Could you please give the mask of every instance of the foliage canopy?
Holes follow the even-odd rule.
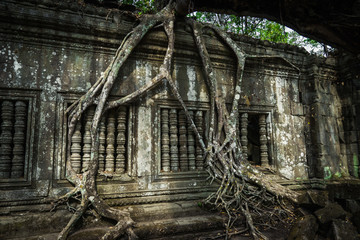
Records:
[[[195,12],[188,15],[201,22],[207,23],[211,23],[221,28],[226,31],[251,37],[262,40],[265,40],[276,43],[284,43],[297,46],[304,48],[311,53],[319,55],[326,55],[329,47],[312,39],[304,37],[295,31],[281,24],[266,19],[247,16],[240,16],[207,12]],[[123,0],[122,4],[132,5],[136,7],[139,15],[146,13],[154,13],[156,10],[156,0]]]

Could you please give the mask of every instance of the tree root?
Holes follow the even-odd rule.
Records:
[[[58,239],[65,239],[74,225],[84,213],[89,205],[93,207],[97,214],[103,217],[115,220],[117,223],[101,239],[115,239],[121,235],[125,234],[131,239],[137,238],[132,229],[135,223],[128,212],[118,210],[107,205],[98,195],[95,179],[98,171],[99,145],[99,121],[106,111],[132,101],[162,83],[168,82],[172,93],[181,105],[195,135],[205,153],[206,165],[211,181],[218,181],[220,185],[216,193],[211,194],[204,202],[227,212],[228,217],[227,228],[227,235],[240,214],[245,216],[247,228],[254,239],[267,239],[256,227],[258,223],[267,224],[275,219],[281,220],[284,216],[288,216],[291,212],[279,199],[286,198],[296,203],[298,194],[280,185],[273,182],[252,166],[243,157],[239,140],[236,129],[239,121],[239,114],[238,109],[241,90],[241,84],[246,58],[263,57],[275,57],[267,56],[246,55],[231,38],[218,28],[208,25],[201,24],[189,19],[187,21],[192,27],[195,40],[204,68],[206,82],[210,95],[210,120],[207,143],[201,136],[180,94],[177,85],[171,76],[171,70],[175,39],[174,32],[174,5],[171,1],[165,8],[155,15],[144,15],[137,27],[125,37],[113,60],[100,79],[78,100],[67,109],[68,117],[68,145],[70,146],[75,127],[82,114],[88,110],[90,106],[97,105],[91,127],[91,157],[87,170],[81,174],[77,174],[72,167],[70,159],[70,148],[67,149],[66,175],[68,180],[74,185],[74,189],[59,199],[56,204],[66,201],[77,194],[81,194],[81,202],[68,224],[59,235]],[[149,30],[156,27],[159,22],[163,26],[168,39],[168,48],[158,74],[145,85],[129,95],[113,101],[108,101],[109,94],[116,79],[119,71],[133,50]],[[236,55],[238,61],[234,96],[230,112],[226,108],[225,102],[218,90],[218,85],[214,70],[202,36],[202,31],[204,27],[212,28],[220,38],[224,40]],[[284,59],[290,66],[297,68],[291,63]]]
[[[281,219],[291,213],[284,205],[277,200],[279,197],[289,199],[295,203],[300,195],[272,181],[266,176],[250,165],[246,158],[244,159],[241,152],[241,145],[237,135],[236,126],[238,126],[238,108],[241,91],[241,85],[246,57],[256,58],[269,57],[275,56],[263,56],[249,55],[245,54],[231,38],[220,29],[210,25],[202,25],[192,20],[188,20],[192,27],[194,36],[204,68],[205,75],[207,80],[208,87],[215,101],[211,103],[209,147],[207,149],[207,160],[208,172],[213,180],[217,180],[220,184],[218,191],[207,198],[204,203],[210,204],[219,209],[226,211],[229,217],[226,229],[230,229],[237,218],[237,214],[240,213],[245,216],[248,228],[254,239],[267,239],[255,226],[253,216],[259,215],[263,220],[265,214],[269,219],[277,218]],[[236,55],[238,62],[237,75],[233,100],[230,113],[228,112],[224,102],[218,89],[215,73],[202,36],[202,30],[205,26],[214,30],[222,40],[224,40]],[[284,61],[294,68],[299,69],[285,59]]]
[[[155,86],[165,78],[169,78],[170,74],[174,45],[174,35],[173,31],[174,21],[173,4],[171,3],[156,15],[145,15],[139,25],[130,33],[125,38],[123,42],[117,51],[113,60],[102,76],[89,90],[89,91],[67,109],[68,117],[68,144],[71,145],[71,138],[74,133],[75,127],[81,116],[90,106],[96,104],[96,108],[91,127],[91,138],[92,142],[91,149],[92,154],[88,168],[83,174],[77,174],[72,167],[71,161],[67,161],[66,167],[67,175],[67,179],[75,185],[74,189],[64,196],[58,199],[59,203],[80,192],[82,198],[81,203],[67,225],[59,235],[57,239],[66,239],[72,228],[91,203],[96,213],[103,217],[115,220],[118,223],[106,233],[101,239],[115,239],[125,233],[131,239],[137,238],[131,227],[135,224],[131,218],[129,213],[112,208],[103,201],[99,196],[97,192],[95,180],[98,168],[98,160],[99,140],[98,127],[100,119],[104,112],[127,102],[131,101]],[[129,56],[132,51],[149,30],[155,26],[158,22],[162,22],[169,39],[169,45],[163,64],[160,68],[160,73],[145,86],[133,93],[121,99],[109,103],[107,100],[113,85],[120,69]],[[68,148],[67,155],[67,159],[70,159],[70,148]]]

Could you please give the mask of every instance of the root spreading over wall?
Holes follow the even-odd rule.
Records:
[[[272,181],[254,167],[243,157],[239,137],[236,130],[239,121],[238,110],[241,91],[241,84],[246,58],[268,58],[277,56],[257,56],[245,54],[237,44],[223,31],[213,26],[199,23],[191,19],[186,20],[193,30],[193,35],[202,61],[207,85],[210,95],[210,119],[207,140],[202,138],[180,94],[171,73],[175,38],[174,34],[175,4],[170,2],[165,8],[153,15],[143,15],[138,26],[133,29],[124,39],[117,51],[114,58],[100,79],[79,99],[67,109],[68,119],[68,132],[67,139],[70,146],[76,125],[84,112],[92,106],[96,106],[91,128],[91,157],[87,170],[78,175],[73,169],[70,160],[66,165],[66,177],[74,186],[73,190],[58,199],[58,203],[65,201],[71,197],[81,195],[81,202],[67,225],[59,235],[58,239],[66,239],[72,228],[87,209],[91,205],[100,216],[111,219],[117,222],[101,239],[114,239],[125,234],[131,239],[137,238],[132,228],[135,224],[128,212],[113,208],[108,205],[99,197],[95,181],[98,170],[99,150],[99,121],[106,111],[137,99],[141,95],[161,84],[168,83],[172,93],[181,105],[202,148],[205,153],[205,161],[210,180],[219,182],[220,186],[216,191],[203,201],[228,214],[227,230],[229,230],[240,214],[246,218],[246,231],[250,232],[254,239],[267,238],[258,230],[257,225],[266,225],[282,219],[290,213],[283,202],[284,198],[295,203],[300,195]],[[168,45],[165,57],[157,75],[145,85],[127,96],[111,101],[107,100],[118,75],[120,69],[139,42],[151,29],[159,24],[163,26],[168,38]],[[225,101],[218,90],[218,84],[210,58],[206,48],[202,33],[204,28],[210,28],[226,43],[235,54],[237,59],[237,72],[233,99],[230,110],[227,109]],[[67,159],[70,159],[70,148],[67,148]],[[283,59],[288,64],[295,68],[293,64]]]

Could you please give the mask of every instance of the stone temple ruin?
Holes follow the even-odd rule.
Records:
[[[65,162],[69,161],[77,172],[82,172],[90,159],[90,127],[93,111],[88,111],[77,126],[70,146],[66,140],[66,108],[88,90],[108,65],[122,40],[135,24],[133,19],[123,14],[89,6],[79,9],[78,4],[47,1],[19,1],[5,0],[0,3],[0,195],[0,239],[29,238],[43,234],[58,233],[66,224],[71,214],[65,208],[51,212],[51,200],[65,193],[71,185],[65,178]],[[287,45],[270,43],[242,37],[234,37],[245,52],[254,54],[280,56],[297,66],[300,70],[295,69],[280,58],[246,60],[241,100],[239,132],[243,149],[252,163],[274,175],[275,180],[294,189],[311,189],[322,192],[327,190],[329,198],[360,200],[359,187],[360,119],[360,86],[351,70],[355,63],[344,56],[323,58],[310,55],[302,49]],[[130,104],[124,105],[106,114],[100,124],[100,170],[112,173],[112,177],[98,176],[98,188],[101,195],[111,206],[129,208],[134,218],[144,230],[144,235],[157,237],[185,234],[190,226],[198,232],[220,229],[222,224],[219,218],[204,213],[193,204],[216,190],[216,184],[209,184],[204,166],[203,153],[180,106],[166,85],[154,89]],[[173,76],[196,123],[205,139],[207,135],[209,108],[209,98],[198,53],[188,27],[180,21],[177,25]],[[114,87],[111,98],[127,95],[142,86],[156,74],[166,50],[167,42],[165,32],[160,28],[150,31],[121,70],[122,82]],[[205,40],[225,97],[230,102],[232,98],[236,63],[234,54],[210,30]],[[70,147],[72,157],[67,160],[65,152]],[[96,226],[89,220],[89,226]]]

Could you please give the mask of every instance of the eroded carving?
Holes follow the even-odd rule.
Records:
[[[13,156],[11,170],[11,178],[19,178],[23,177],[24,173],[25,155],[25,138],[26,122],[27,106],[25,102],[23,101],[16,101],[15,106],[15,118],[14,131],[15,129],[13,140]]]
[[[115,164],[116,172],[119,173],[123,173],[125,172],[126,150],[126,126],[127,108],[123,106],[121,106],[118,110],[118,114],[117,121],[118,119],[117,126],[117,136],[116,140],[117,144],[116,153],[116,160]]]
[[[11,173],[12,145],[13,135],[12,137],[13,123],[14,106],[13,102],[9,101],[3,101],[1,105],[1,116],[2,116],[0,144],[0,178],[10,178]]]
[[[105,171],[110,172],[114,172],[114,168],[115,166],[114,162],[115,158],[114,155],[115,150],[114,146],[115,142],[115,119],[114,112],[110,112],[108,116],[107,128],[106,145],[106,150],[105,167]]]
[[[167,109],[162,109],[161,112],[161,152],[162,166],[162,170],[166,172],[169,172],[170,170],[170,149],[169,145],[170,141],[169,134],[169,110]]]
[[[83,137],[83,144],[82,168],[82,172],[86,171],[88,167],[89,161],[90,163],[91,153],[91,133],[90,133],[92,121],[94,114],[94,108],[90,108],[86,115],[85,120],[85,127]]]
[[[248,151],[247,147],[248,143],[248,129],[247,131],[248,125],[248,114],[246,113],[242,113],[241,116],[240,123],[241,121],[240,125],[241,131],[240,129],[241,134],[241,138],[240,139],[243,153],[243,157],[246,159],[248,159]]]
[[[204,166],[203,151],[199,143],[197,141],[196,148],[196,166],[197,170],[203,170],[204,168]],[[203,136],[203,111],[196,111],[195,118],[195,123],[199,132],[199,134]]]
[[[100,125],[99,130],[100,128],[99,137],[99,171],[104,171],[105,169],[105,153],[106,135],[105,118],[104,116],[103,116],[100,122]]]
[[[71,154],[70,159],[72,168],[73,168],[76,173],[80,173],[81,167],[81,144],[82,140],[81,131],[81,126],[80,122],[78,122],[75,127],[75,130],[73,136],[72,135]]]
[[[260,143],[260,150],[261,162],[261,166],[266,167],[269,165],[268,162],[268,152],[267,143],[266,124],[266,116],[265,114],[261,114],[259,117],[259,125]]]
[[[180,170],[182,171],[186,171],[189,169],[187,149],[187,132],[186,127],[187,121],[186,123],[186,118],[185,114],[183,110],[179,111],[179,138],[180,166]]]
[[[196,170],[196,166],[195,147],[195,137],[193,132],[191,128],[191,122],[189,121],[187,121],[187,137],[188,151],[189,169],[192,170]],[[194,113],[193,111],[189,111],[189,115],[190,115],[193,120],[194,118]]]
[[[170,124],[170,149],[171,157],[170,161],[171,165],[171,170],[174,171],[178,171],[179,169],[179,165],[178,146],[178,136],[177,117],[177,110],[175,109],[171,109],[170,112],[169,120]]]

